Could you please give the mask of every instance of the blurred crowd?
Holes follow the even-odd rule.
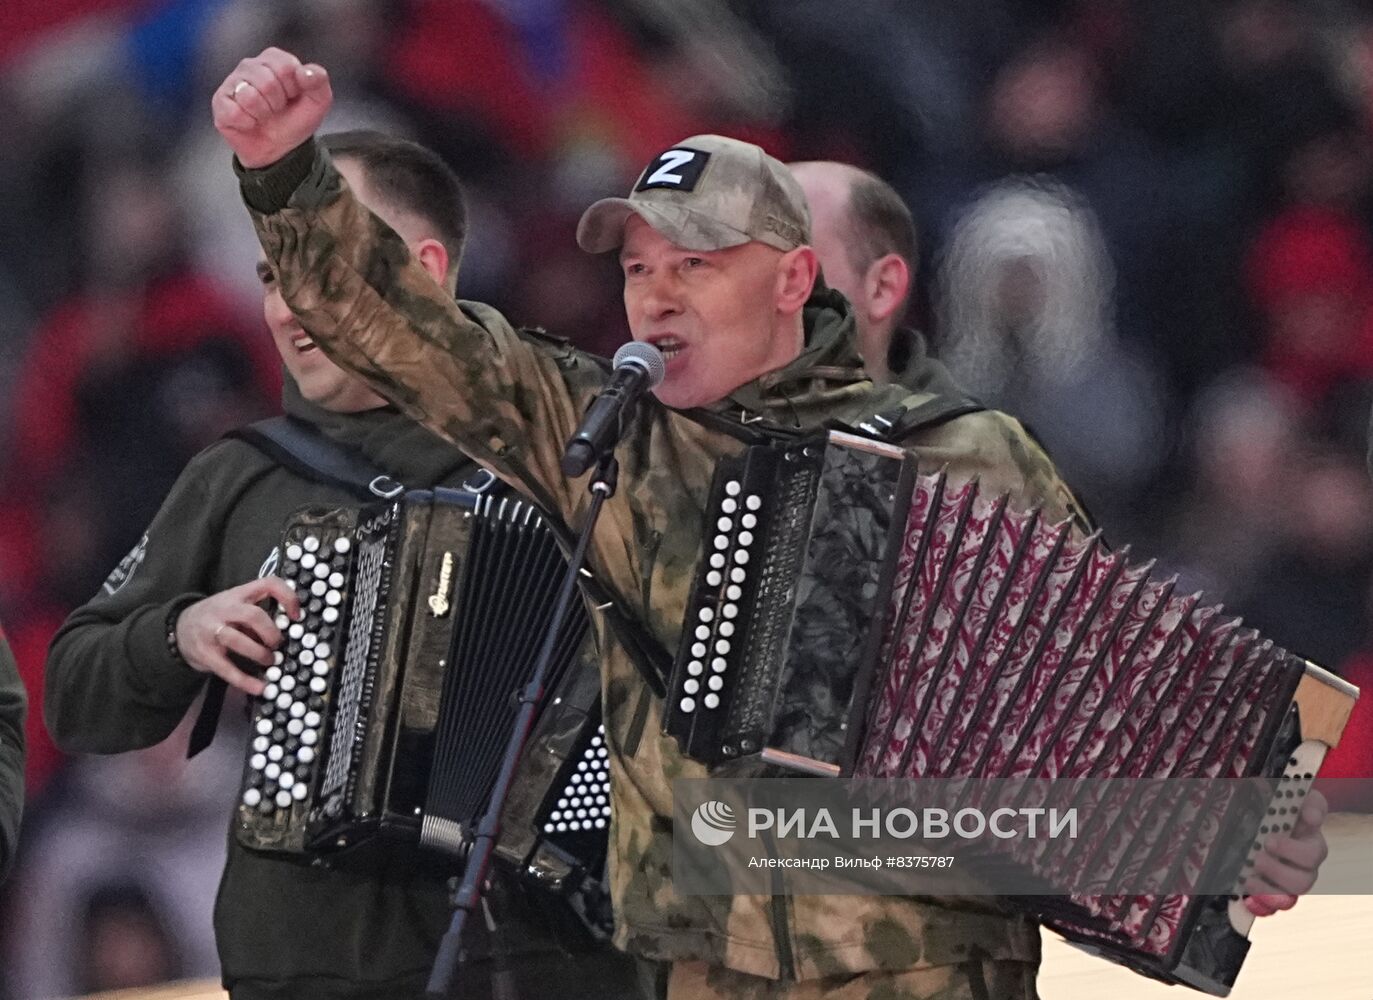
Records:
[[[550,0],[4,0],[0,27],[0,408],[0,614],[33,698],[27,826],[18,875],[0,894],[0,1000],[41,998],[216,972],[209,920],[242,753],[225,741],[188,764],[180,742],[116,759],[65,760],[43,733],[40,712],[44,648],[64,614],[88,597],[133,545],[185,461],[231,427],[277,410],[281,374],[261,317],[253,237],[207,108],[213,87],[239,59],[273,43],[329,67],[339,99],[329,127],[373,126],[422,140],[448,158],[468,186],[472,224],[459,290],[605,354],[626,337],[615,267],[575,249],[574,221],[592,198],[624,192],[649,157],[691,133],[721,132],[758,142],[781,159],[840,159],[870,168],[897,186],[918,220],[921,269],[910,317],[975,394],[1027,421],[1117,545],[1128,542],[1293,650],[1373,688],[1373,487],[1363,465],[1373,380],[1373,14],[1349,0]],[[1344,773],[1373,774],[1373,712],[1364,706],[1338,763]]]

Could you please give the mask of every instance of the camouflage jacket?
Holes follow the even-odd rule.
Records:
[[[325,351],[415,417],[575,527],[589,504],[585,480],[569,482],[559,469],[563,446],[606,377],[603,365],[563,343],[516,329],[487,305],[454,301],[412,260],[402,240],[355,200],[326,156],[312,141],[263,171],[240,171],[244,197],[285,298]],[[811,896],[689,896],[676,893],[671,880],[672,781],[706,775],[661,729],[661,706],[602,620],[604,705],[612,757],[612,886],[619,946],[657,960],[701,960],[758,976],[793,979],[951,964],[972,958],[1037,960],[1039,939],[1034,924],[975,901],[947,905],[907,898]],[[670,652],[678,645],[690,584],[701,554],[704,510],[717,460],[744,447],[733,437],[649,399],[640,406],[619,450],[619,492],[604,507],[590,551],[591,567],[648,634]],[[848,306],[839,295],[821,289],[805,308],[806,346],[792,363],[736,390],[713,409],[746,422],[764,419],[790,428],[815,428],[832,419],[854,424],[911,398],[903,386],[875,387],[860,368]],[[1071,496],[1048,461],[1011,418],[985,410],[915,434],[907,443],[926,468],[946,467],[956,480],[978,475],[987,489],[1009,492],[1060,517],[1076,513]]]

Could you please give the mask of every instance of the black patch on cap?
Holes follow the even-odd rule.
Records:
[[[645,170],[634,190],[638,192],[654,188],[665,188],[693,192],[711,154],[704,151],[678,147],[668,150],[656,157]]]

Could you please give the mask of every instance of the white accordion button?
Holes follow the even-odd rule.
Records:
[[[732,622],[726,621],[719,624],[719,634],[725,637],[729,637],[734,634],[735,628]]]
[[[336,539],[333,546],[336,552],[342,554],[348,552],[351,546],[348,538],[344,537]]]
[[[294,562],[298,562],[303,554],[303,551],[300,545],[292,543],[286,547],[285,553],[287,560]]]
[[[274,701],[277,697],[279,693],[279,689],[277,685],[269,683],[265,686],[262,696],[266,701]]]
[[[290,618],[285,614],[283,613],[276,616],[275,620],[275,624],[279,630],[284,630],[288,628],[291,623]]]
[[[255,788],[248,788],[243,795],[243,800],[244,804],[250,807],[256,807],[261,801],[261,792]]]
[[[328,661],[317,658],[311,667],[316,676],[322,677],[328,674],[329,670],[329,665]]]
[[[313,729],[308,729],[301,734],[300,739],[301,743],[307,748],[315,745],[318,738],[316,731]]]
[[[725,566],[727,561],[725,556],[719,553],[715,553],[710,556],[709,564],[712,568],[721,569]]]
[[[297,757],[301,763],[307,764],[313,761],[315,755],[313,749],[309,746],[302,746],[297,752]]]
[[[309,666],[315,662],[316,657],[314,652],[309,649],[305,649],[298,655],[299,663],[303,666]]]
[[[760,509],[762,505],[762,500],[760,496],[756,494],[751,494],[746,498],[745,503],[746,508],[750,511],[756,511]]]
[[[707,652],[707,648],[705,644],[700,642],[695,642],[691,648],[691,655],[696,658],[700,658],[705,656]]]
[[[751,545],[753,543],[754,537],[750,531],[745,530],[740,533],[738,537],[739,544],[745,546]]]
[[[337,621],[339,617],[339,610],[335,607],[331,606],[325,608],[322,613],[322,618],[325,623],[333,623]],[[335,590],[333,593],[338,593]],[[326,600],[328,599],[327,595]]]
[[[717,653],[723,656],[730,651],[731,645],[727,639],[721,639],[716,642],[715,649]]]
[[[744,565],[748,563],[750,558],[749,553],[743,549],[738,549],[734,554],[734,561],[740,565]]]
[[[310,535],[303,540],[302,545],[306,552],[314,552],[318,550],[320,545],[320,539],[316,536]]]
[[[286,789],[290,789],[295,782],[294,776],[288,771],[284,771],[279,778],[279,783],[282,788]]]
[[[311,691],[317,694],[321,694],[327,689],[327,683],[324,677],[320,676],[316,676],[311,679],[310,684]]]
[[[303,701],[296,701],[290,704],[289,711],[292,718],[302,718],[306,711],[306,707]]]
[[[284,809],[289,807],[292,802],[292,797],[290,791],[282,790],[277,792],[275,799],[277,806]]]
[[[717,535],[714,540],[714,547],[718,550],[724,550],[728,548],[729,544],[729,540],[727,536],[723,535]]]
[[[318,636],[313,633],[307,633],[301,639],[302,645],[307,649],[313,649],[318,642]]]
[[[710,570],[706,576],[706,581],[708,586],[713,587],[719,586],[723,580],[722,574],[717,570]]]
[[[318,597],[323,597],[328,591],[328,587],[324,580],[316,580],[311,584],[310,591],[313,596]]]
[[[279,665],[283,664],[285,660],[284,652],[278,651],[273,654],[273,661],[275,665]]]
[[[721,504],[721,510],[727,514],[732,514],[737,510],[738,506],[737,500],[730,498],[725,498]]]
[[[344,578],[342,574],[334,571],[328,578],[328,583],[331,588],[341,588],[344,582]]]
[[[320,643],[314,648],[314,653],[317,658],[323,659],[328,657],[331,652],[330,646],[326,643]]]
[[[717,522],[717,529],[723,533],[730,531],[733,526],[733,522],[731,518],[727,517],[720,517]]]
[[[731,585],[726,590],[726,598],[731,601],[739,601],[742,597],[742,589],[736,585]]]
[[[277,696],[275,704],[280,709],[284,710],[289,708],[293,703],[293,699],[289,693],[282,693]]]
[[[279,763],[283,757],[284,751],[283,747],[279,745],[273,745],[268,749],[266,756],[270,761]]]
[[[304,718],[305,725],[313,729],[318,727],[322,720],[318,712],[312,711],[308,711]]]
[[[741,524],[744,529],[752,529],[756,527],[757,523],[757,518],[755,514],[749,513],[745,513],[741,519]]]
[[[699,625],[694,632],[697,639],[705,640],[709,638],[711,633],[709,626],[705,625]]]
[[[737,604],[732,603],[728,603],[723,606],[722,613],[726,619],[732,619],[738,616],[738,608]]]
[[[687,668],[688,674],[693,677],[698,676],[703,672],[704,666],[700,660],[693,660],[688,663]]]
[[[273,729],[272,720],[264,718],[257,723],[257,732],[265,736],[271,734]]]
[[[727,668],[727,661],[722,657],[716,657],[712,662],[712,670],[716,673],[723,673]]]
[[[298,801],[302,801],[308,796],[308,786],[303,782],[296,782],[291,790],[292,798]]]
[[[682,712],[689,714],[695,710],[696,704],[694,699],[690,697],[685,697],[680,700],[679,706]]]
[[[313,572],[317,579],[324,580],[330,575],[330,566],[328,562],[322,560],[317,562],[313,569]]]
[[[299,736],[304,729],[304,725],[301,719],[297,718],[292,718],[287,724],[286,729],[289,735],[294,736]]]
[[[317,561],[317,559],[313,554],[306,552],[301,557],[300,564],[303,569],[309,570],[313,568]]]
[[[740,494],[742,487],[741,482],[736,480],[726,482],[725,491],[728,497],[736,497]]]
[[[304,633],[304,629],[303,625],[297,622],[290,625],[288,631],[288,636],[293,639],[300,639]]]
[[[294,689],[296,685],[296,680],[294,676],[290,675],[287,675],[281,679],[279,686],[282,691],[290,691]]]
[[[281,771],[280,766],[274,762],[268,762],[263,770],[265,775],[268,779],[275,780],[280,775]]]
[[[708,607],[703,607],[699,613],[699,617],[702,622],[709,622],[713,620],[714,616],[714,610]]]
[[[711,691],[718,691],[722,690],[724,682],[722,677],[713,674],[708,680],[708,686]]]
[[[252,743],[252,747],[255,752],[264,753],[270,745],[270,741],[268,737],[264,735],[255,737]]]
[[[255,770],[262,770],[268,764],[265,755],[259,753],[252,756],[249,762],[250,766]]]
[[[332,608],[326,608],[324,613],[326,621],[334,621],[337,617],[337,611],[332,618],[327,615],[330,609],[337,606],[341,601],[341,595],[339,591],[335,590],[329,590],[325,596],[325,602]]]
[[[683,689],[687,695],[695,695],[699,690],[700,686],[699,681],[694,678],[689,678],[684,682]]]
[[[272,666],[265,671],[265,680],[270,683],[274,683],[281,680],[282,676],[282,672],[279,666]]]
[[[704,706],[708,709],[714,709],[718,707],[720,703],[720,699],[718,695],[714,693],[708,693],[703,700]]]
[[[730,580],[737,584],[742,583],[746,578],[746,571],[741,567],[736,567],[731,571]],[[746,554],[741,552],[740,555]]]

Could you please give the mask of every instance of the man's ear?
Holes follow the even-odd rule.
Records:
[[[779,264],[777,286],[777,309],[784,315],[794,315],[800,312],[812,293],[819,271],[819,262],[814,250],[808,246],[802,246],[784,253]]]
[[[413,246],[413,252],[421,265],[440,286],[448,287],[449,255],[446,247],[439,240],[432,238],[424,238]]]
[[[885,321],[904,306],[912,279],[911,268],[899,254],[889,253],[879,258],[870,265],[864,277],[864,289],[867,309],[870,320],[877,322]]]

